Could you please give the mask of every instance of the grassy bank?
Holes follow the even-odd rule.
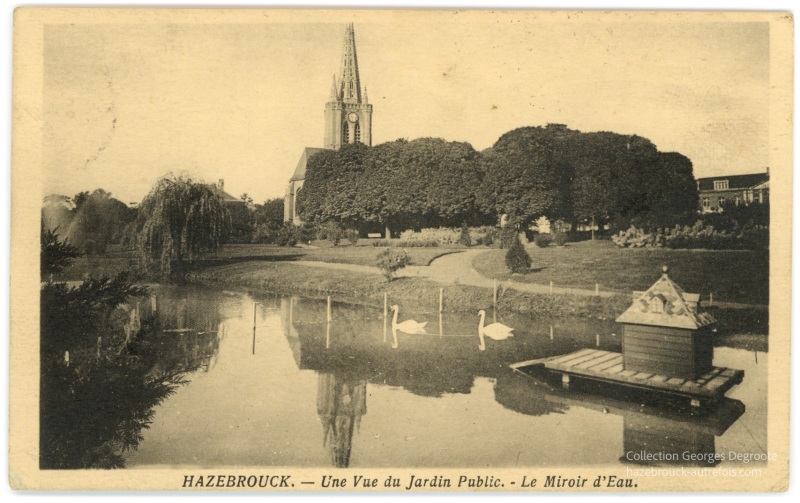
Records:
[[[205,255],[194,265],[195,269],[246,262],[306,261],[314,261],[371,266],[375,266],[376,257],[384,248],[371,246],[372,241],[362,239],[356,246],[346,242],[335,247],[327,241],[315,241],[312,248],[282,247],[273,245],[253,244],[233,244],[225,245],[215,253]],[[137,261],[135,252],[127,250],[114,250],[102,255],[82,256],[74,260],[72,264],[54,279],[60,281],[82,280],[88,277],[113,276],[121,272],[133,270]],[[411,265],[427,266],[436,258],[463,250],[459,245],[449,247],[417,248],[405,249],[409,256]]]
[[[438,309],[439,288],[443,288],[443,308],[449,312],[468,312],[492,308],[492,289],[465,285],[443,285],[430,280],[418,278],[400,278],[388,283],[380,275],[302,266],[298,264],[274,262],[254,261],[210,267],[193,272],[189,280],[224,288],[242,288],[316,296],[333,296],[338,300],[353,301],[378,306],[382,305],[384,293],[389,295],[390,302],[404,304],[417,311],[434,312]],[[554,296],[529,294],[509,289],[499,295],[498,308],[537,317],[582,316],[610,317],[619,314],[627,305],[628,300],[622,296],[604,299],[583,296],[561,295]]]
[[[335,247],[328,241],[312,241],[312,247],[280,247],[273,245],[251,244],[233,244],[225,245],[218,251],[203,258],[204,261],[230,263],[238,261],[277,260],[305,260],[371,266],[375,265],[376,257],[384,248],[372,246],[371,241],[362,239],[357,245],[353,245],[348,242],[344,242]],[[430,248],[410,248],[406,249],[412,265],[428,265],[435,258],[464,249],[463,247],[434,247]]]
[[[607,241],[586,241],[559,247],[538,248],[532,244],[526,248],[532,259],[532,270],[529,274],[511,276],[505,264],[505,250],[490,250],[474,258],[473,267],[485,277],[548,285],[551,280],[555,286],[592,289],[598,282],[604,291],[613,291],[629,295],[632,290],[645,290],[656,280],[663,264],[670,266],[670,276],[687,292],[700,293],[705,300],[711,292],[715,301],[763,305],[769,304],[769,252],[653,249],[622,249]]]
[[[338,301],[347,301],[382,307],[384,293],[388,294],[390,303],[402,304],[404,309],[432,313],[438,310],[439,289],[443,287],[443,309],[448,312],[474,312],[492,307],[492,289],[465,285],[442,285],[436,282],[419,278],[401,278],[387,283],[379,275],[301,266],[297,264],[274,262],[248,262],[206,268],[191,274],[190,280],[219,288],[241,288],[318,297],[331,296]],[[500,310],[542,319],[573,316],[613,320],[630,306],[630,295],[620,295],[604,298],[589,296],[535,294],[508,289],[499,293],[498,306]],[[723,341],[729,338],[732,346],[748,349],[766,350],[766,336],[768,329],[768,311],[764,309],[728,309],[715,307],[710,310],[720,323],[717,338]]]

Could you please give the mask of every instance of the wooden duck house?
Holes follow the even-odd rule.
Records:
[[[625,370],[650,373],[691,379],[695,379],[713,369],[713,338],[712,329],[716,321],[710,314],[699,311],[699,294],[686,293],[668,277],[668,269],[665,265],[661,278],[646,291],[633,293],[633,304],[615,321],[623,325],[622,355]]]

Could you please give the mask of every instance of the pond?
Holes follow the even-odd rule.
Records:
[[[479,350],[477,313],[408,313],[400,306],[399,319],[428,320],[427,335],[398,334],[394,342],[391,328],[384,329],[383,308],[332,302],[329,325],[327,301],[277,295],[255,295],[190,287],[161,287],[138,307],[160,318],[160,336],[172,359],[183,358],[188,382],[158,406],[137,450],[125,453],[127,468],[174,466],[494,467],[616,464],[629,461],[625,453],[646,451],[763,453],[767,444],[766,421],[767,354],[717,346],[714,364],[745,370],[744,382],[730,391],[728,397],[706,415],[693,416],[680,405],[651,395],[639,396],[606,387],[579,387],[565,392],[546,376],[525,376],[508,368],[510,363],[560,354],[591,346],[619,352],[621,327],[610,321],[586,319],[558,320],[552,323],[488,312],[487,324],[494,318],[515,328],[516,337],[502,341],[486,340],[486,351]]]

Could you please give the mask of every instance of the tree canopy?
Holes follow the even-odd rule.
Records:
[[[322,151],[309,158],[303,189],[298,192],[297,207],[302,219],[317,224],[331,220],[356,228],[368,222],[380,223],[388,228],[400,229],[497,222],[505,214],[512,223],[526,227],[541,217],[576,222],[612,223],[625,228],[633,222],[646,226],[673,225],[696,212],[697,194],[690,160],[678,153],[662,153],[646,138],[609,132],[583,133],[554,123],[543,127],[523,127],[504,133],[492,147],[479,153],[468,143],[446,141],[438,138],[402,139],[370,147],[361,144],[347,145],[338,150]]]
[[[387,227],[398,226],[403,228],[446,225],[458,225],[463,221],[478,222],[484,217],[475,203],[475,192],[480,186],[480,168],[477,162],[478,153],[466,142],[449,142],[435,138],[423,138],[414,141],[398,140],[385,143],[372,148],[360,144],[348,145],[337,151],[322,151],[311,157],[306,171],[307,176],[298,196],[298,211],[304,220],[319,223],[332,219],[348,227],[356,228],[365,223],[380,223]]]
[[[230,232],[231,218],[227,207],[218,192],[209,185],[195,182],[189,178],[168,176],[159,180],[140,204],[136,227],[136,239],[137,249],[146,269],[150,270],[155,266],[162,275],[168,275],[176,269],[180,271],[186,263],[192,262],[201,253],[216,250]]]

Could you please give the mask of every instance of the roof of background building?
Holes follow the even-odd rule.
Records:
[[[699,294],[691,294],[685,292],[669,278],[666,266],[661,278],[646,291],[637,296],[638,292],[634,292],[635,301],[615,322],[688,329],[695,330],[705,326],[713,324],[717,321],[708,313],[697,311],[699,302]],[[663,305],[663,309],[653,311],[651,301],[657,297]]]
[[[754,174],[734,175],[700,178],[697,180],[699,184],[699,191],[707,190],[711,191],[714,190],[714,181],[719,181],[728,180],[729,184],[729,189],[747,189],[769,180],[769,173],[756,173]]]
[[[240,203],[244,204],[243,200],[235,197],[228,193],[217,184],[210,184],[208,185],[220,195],[224,202],[229,203]]]
[[[309,158],[313,155],[319,152],[324,151],[330,149],[323,148],[309,147],[305,147],[302,154],[294,173],[290,180],[291,181],[304,180],[306,173],[306,168]]]

